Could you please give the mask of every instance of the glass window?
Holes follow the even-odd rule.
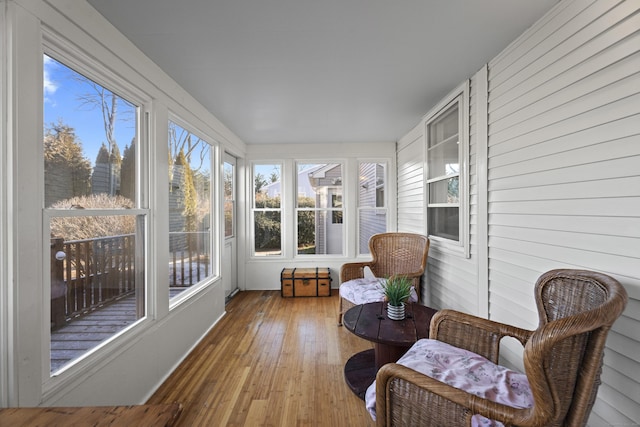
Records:
[[[360,162],[358,170],[359,182],[358,192],[359,230],[359,254],[368,254],[369,250],[368,243],[371,236],[375,234],[387,231],[387,214],[385,198],[386,170],[386,164],[373,162]]]
[[[456,241],[460,241],[460,161],[462,148],[460,138],[461,133],[460,106],[460,97],[458,99],[427,123],[427,159],[428,169],[427,173],[428,195],[428,231],[429,235]]]
[[[139,142],[138,127],[140,108],[128,100],[45,54],[43,60],[44,84],[44,190],[45,222],[48,227],[47,244],[51,246],[50,309],[50,370],[53,375],[145,316],[145,255],[144,251],[147,210],[142,209],[136,190],[139,158],[135,150]]]
[[[282,214],[281,199],[282,185],[281,176],[282,164],[255,164],[253,168],[252,178],[254,183],[253,190],[254,195],[252,208],[254,228],[254,256],[278,256],[282,255],[281,227],[282,223]]]
[[[201,282],[213,274],[211,247],[211,192],[212,188],[211,175],[211,148],[210,144],[173,122],[169,120],[169,152],[170,156],[169,173],[169,266],[169,278],[170,296],[174,297],[183,291]]]
[[[298,191],[296,207],[297,216],[297,254],[342,254],[344,235],[343,220],[342,165],[334,163],[313,164],[305,163],[297,163],[297,185]]]
[[[235,234],[235,226],[234,222],[235,216],[235,168],[234,164],[224,161],[223,166],[224,192],[224,222],[225,238],[233,237]]]

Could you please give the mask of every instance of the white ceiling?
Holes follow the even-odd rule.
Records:
[[[367,142],[395,141],[411,129],[432,106],[496,55],[550,9],[558,0],[183,0],[87,0],[104,16],[150,58],[246,143]]]

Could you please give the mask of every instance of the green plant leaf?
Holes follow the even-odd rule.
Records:
[[[411,294],[412,280],[405,276],[392,276],[386,280],[386,282],[383,286],[384,293],[389,305],[398,306],[407,301]]]

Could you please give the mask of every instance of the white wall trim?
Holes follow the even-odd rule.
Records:
[[[9,83],[8,66],[10,62],[8,58],[11,21],[7,17],[10,6],[7,2],[2,1],[0,5],[0,57],[2,61],[0,68],[0,93],[7,94],[0,99],[0,317],[0,407],[5,407],[9,405],[13,380],[14,369],[11,368],[13,359],[11,350],[13,338],[12,305],[10,301],[12,294],[10,287],[10,278],[11,252],[8,247],[9,237],[11,233],[9,225],[10,212],[8,200],[11,194],[10,185],[13,169],[10,163],[9,114],[11,110],[8,106],[12,87]]]
[[[478,278],[478,315],[485,318],[489,317],[489,302],[488,251],[488,178],[487,173],[488,167],[488,67],[486,64],[477,72],[474,81],[475,87],[475,98],[476,146],[476,175],[477,195],[477,216]]]

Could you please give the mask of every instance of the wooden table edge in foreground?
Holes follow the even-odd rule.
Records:
[[[66,407],[0,408],[0,427],[53,427],[57,426],[62,427],[72,426],[77,427],[91,426],[95,427],[118,426],[163,427],[172,427],[182,412],[182,405],[178,403],[171,404],[154,404],[123,406]]]
[[[428,338],[429,328],[431,319],[437,310],[418,304],[408,304],[407,309],[407,318],[401,321],[390,320],[387,315],[384,302],[375,302],[355,306],[346,311],[343,318],[343,324],[347,330],[364,339],[374,342],[374,349],[370,349],[354,354],[346,363],[344,369],[344,375],[346,383],[357,396],[364,400],[366,390],[375,380],[378,369],[384,364],[397,361],[411,346],[417,339]]]

